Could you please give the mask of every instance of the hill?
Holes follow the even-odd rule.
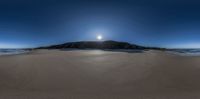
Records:
[[[125,42],[121,42],[109,40],[107,41],[86,41],[74,42],[70,42],[62,44],[55,45],[43,47],[37,48],[40,49],[63,49],[70,48],[85,49],[144,49],[145,47],[133,44],[132,44]]]

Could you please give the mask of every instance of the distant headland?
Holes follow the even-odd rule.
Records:
[[[131,44],[127,42],[122,42],[110,40],[106,40],[108,41],[86,41],[70,42],[62,44],[53,45],[41,47],[35,48],[38,49],[66,49],[70,48],[79,49],[153,49],[162,50],[166,48],[149,47],[147,47],[135,44]]]

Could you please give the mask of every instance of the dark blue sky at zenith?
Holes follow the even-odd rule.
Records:
[[[13,48],[34,47],[61,43],[75,41],[86,41],[96,40],[96,35],[101,34],[104,38],[104,40],[112,40],[123,41],[142,45],[147,46],[152,46],[172,48],[200,48],[200,1],[196,0],[31,0],[0,0],[0,48]]]

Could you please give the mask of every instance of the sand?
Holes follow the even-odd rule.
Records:
[[[200,57],[195,57],[181,56],[159,51],[146,51],[142,53],[136,53],[118,52],[95,50],[75,50],[70,51],[48,50],[38,50],[27,54],[3,56],[0,56],[0,99],[200,99]]]

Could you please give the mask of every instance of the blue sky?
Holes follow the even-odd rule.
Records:
[[[96,40],[96,36],[100,34],[104,37],[104,40],[112,40],[123,41],[142,45],[147,46],[151,46],[171,48],[200,48],[200,1],[194,0],[125,0],[0,0],[0,48],[18,48],[35,47],[47,45],[56,44],[73,41]]]

